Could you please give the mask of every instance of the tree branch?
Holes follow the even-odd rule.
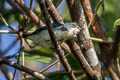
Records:
[[[12,30],[16,30],[10,26],[5,19],[1,12],[0,13],[0,19],[6,26]]]
[[[120,25],[118,25],[115,36],[114,42],[112,46],[111,56],[110,57],[111,61],[109,65],[111,65],[112,62],[112,67],[115,72],[116,72],[118,78],[119,77],[120,79],[120,72],[119,59],[119,53],[118,55],[119,50],[120,38]]]
[[[38,1],[40,5],[41,9],[43,12],[42,12],[44,17],[45,17],[46,22],[46,26],[48,30],[48,32],[50,36],[52,42],[56,51],[57,55],[58,55],[61,62],[68,73],[69,76],[71,80],[76,80],[75,75],[74,75],[70,66],[68,62],[67,61],[66,57],[64,56],[64,52],[61,48],[57,41],[56,40],[55,33],[54,35],[52,24],[51,26],[50,19],[50,15],[49,15],[47,10],[45,4],[44,0],[41,1],[39,0]]]
[[[47,9],[49,12],[54,22],[61,23],[63,24],[64,23],[62,18],[57,11],[53,3],[52,4],[52,0],[47,0],[46,3]]]
[[[0,58],[0,64],[5,64],[13,67],[20,70],[21,71],[25,72],[41,80],[48,80],[46,77],[38,72],[32,70],[28,68],[21,65],[15,63],[15,62],[7,60],[9,59],[4,58]]]
[[[80,49],[80,48],[74,40],[70,39],[68,40],[67,41],[67,42],[73,54],[78,61],[81,66],[85,72],[88,78],[92,80],[94,79],[94,72],[91,67],[86,60],[83,54]]]
[[[101,67],[95,51],[94,48],[92,41],[91,42],[89,32],[87,26],[87,25],[84,14],[83,9],[79,0],[67,0],[67,3],[70,11],[71,17],[73,22],[77,22],[78,24],[81,28],[81,30],[78,35],[78,39],[80,42],[81,48],[88,62],[94,71],[95,76],[92,76],[94,77],[90,79],[93,80],[104,80],[104,77],[102,75]]]
[[[89,0],[80,0],[81,3],[87,15],[89,20],[92,24],[93,27],[92,27],[96,36],[96,37],[104,39],[106,39],[105,36],[105,35],[100,26],[98,22],[96,17],[94,16],[95,13],[97,16],[96,11],[94,14],[93,13],[91,5]],[[102,4],[102,1],[100,1],[96,10],[97,12],[98,7]]]
[[[120,41],[120,24],[117,28],[114,41],[112,48],[112,52],[111,55],[114,59],[118,58],[119,45]]]
[[[23,9],[27,16],[31,18],[31,20],[35,22],[35,23],[41,27],[45,25],[44,24],[33,11],[26,7],[22,1],[23,0],[15,0],[18,5],[19,5],[21,9]]]
[[[118,76],[119,76],[118,79],[120,76],[118,63],[118,59],[116,59],[112,60],[111,58],[115,56],[113,51],[115,50],[112,50],[110,45],[107,43],[99,43],[100,48],[102,53],[100,54],[102,55],[100,55],[102,59],[101,59],[104,63],[108,70],[108,71],[110,74],[112,78],[112,79],[117,80],[118,80],[117,77]],[[104,14],[105,16],[104,9],[104,0],[100,0],[99,5],[103,4],[102,5],[103,13],[102,18],[103,16],[102,25],[99,24],[97,18],[94,20],[94,18],[90,2],[89,0],[80,0],[85,11],[87,15],[93,26],[94,27],[92,27],[94,32],[96,36],[96,37],[100,38],[104,40],[107,39],[105,32],[101,29],[101,26],[105,27],[103,26],[104,24]],[[117,75],[115,79],[115,72]],[[115,46],[113,47],[117,49]],[[93,22],[97,21],[96,22],[96,23]]]
[[[13,31],[5,30],[0,30],[0,35],[1,33],[6,34],[17,34],[18,32],[17,31]]]

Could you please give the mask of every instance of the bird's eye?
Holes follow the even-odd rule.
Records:
[[[67,28],[63,26],[61,29],[61,31],[67,31],[68,29]]]

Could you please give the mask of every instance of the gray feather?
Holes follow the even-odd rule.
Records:
[[[80,31],[79,28],[76,23],[66,23],[58,27],[54,28],[54,33],[56,37],[57,41],[61,42],[60,43],[66,40],[75,36],[76,36],[76,34]],[[27,38],[33,40],[33,42],[34,42],[36,46],[41,46],[45,48],[49,49],[54,46],[52,45],[51,40],[48,33],[47,29],[43,29],[43,30],[37,33],[38,34],[27,35],[26,39]]]

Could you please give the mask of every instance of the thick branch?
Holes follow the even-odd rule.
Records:
[[[99,63],[99,60],[98,59],[95,51],[94,48],[92,41],[91,42],[90,37],[86,22],[83,10],[81,4],[80,6],[80,1],[78,0],[67,0],[67,3],[70,11],[71,17],[73,22],[77,22],[78,24],[81,28],[81,30],[78,35],[78,40],[82,43],[80,44],[83,52],[88,62],[93,69],[95,73],[96,78],[92,79],[95,80],[102,80],[103,79],[104,80],[103,76],[102,78],[101,67]]]
[[[115,38],[112,48],[112,50],[110,58],[112,62],[111,61],[109,65],[112,63],[113,65],[113,67],[112,65],[113,69],[116,73],[119,78],[120,78],[120,74],[119,63],[119,53],[118,55],[119,50],[120,36],[120,24],[117,28],[116,35],[115,33]]]
[[[1,64],[5,64],[13,67],[20,70],[21,71],[25,72],[41,80],[48,80],[45,76],[39,73],[28,68],[21,65],[17,64],[15,62],[11,61],[7,60],[9,59],[4,58],[0,58],[0,62]]]
[[[61,23],[63,24],[64,23],[62,18],[57,11],[53,3],[52,4],[52,0],[48,0],[46,1],[47,7],[47,8],[54,22]]]
[[[71,40],[67,40],[69,46],[73,54],[76,58],[81,66],[85,72],[89,79],[93,80],[94,78],[94,72],[86,60],[83,54],[80,49],[80,48],[74,40],[70,39]]]
[[[23,9],[27,16],[31,18],[31,20],[35,22],[35,23],[41,27],[45,25],[44,24],[38,17],[37,15],[36,17],[36,15],[33,11],[26,7],[22,1],[23,0],[15,0],[17,4],[22,8],[20,9]]]
[[[112,57],[116,59],[117,58],[118,58],[119,45],[120,41],[120,24],[117,28],[116,35],[115,33],[115,38],[112,49]]]
[[[48,29],[48,34],[49,32],[50,37],[55,49],[57,54],[58,54],[59,57],[61,62],[68,73],[69,76],[71,80],[76,80],[75,75],[74,75],[70,66],[68,62],[67,61],[66,57],[64,56],[64,52],[61,48],[57,41],[56,40],[55,33],[54,35],[52,24],[51,26],[50,19],[50,15],[49,15],[47,10],[45,4],[44,0],[41,1],[39,0],[38,1],[40,5],[41,9],[43,12],[42,12],[44,17],[45,17],[47,29]]]
[[[98,21],[96,21],[96,17],[94,17],[94,15],[91,7],[91,5],[89,0],[80,0],[81,3],[88,17],[90,22],[91,21],[92,25],[94,26],[92,27],[97,38],[98,37],[98,38],[106,39],[106,37],[99,24]],[[95,19],[94,19],[95,18]]]

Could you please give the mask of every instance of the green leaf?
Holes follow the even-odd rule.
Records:
[[[37,49],[25,50],[23,51],[25,52],[32,55],[37,55],[50,57],[54,57],[54,51],[45,49],[46,48],[41,48]]]
[[[113,28],[113,32],[114,31],[116,30],[118,25],[120,25],[120,18],[116,20],[115,20]]]
[[[46,64],[50,63],[51,59],[51,58],[43,56],[30,55],[25,55],[24,58],[25,61],[35,62],[46,63]],[[21,54],[20,56],[20,60],[24,59],[23,58]]]

